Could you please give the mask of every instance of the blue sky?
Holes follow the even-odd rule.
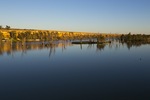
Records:
[[[130,32],[135,33],[141,33],[150,34],[150,0],[1,0],[0,3],[0,25],[9,25],[12,27],[17,28],[48,29],[57,30],[76,31],[97,32],[102,33],[100,32],[107,33],[126,33]]]

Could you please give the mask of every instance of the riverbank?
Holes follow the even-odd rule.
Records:
[[[80,40],[85,39],[89,39],[101,37],[106,38],[114,38],[119,37],[122,35],[120,34],[114,34],[100,33],[84,32],[76,32],[66,31],[50,30],[43,30],[27,29],[0,29],[0,40],[7,41],[7,40],[18,41],[45,41],[62,40],[72,40],[76,39]]]

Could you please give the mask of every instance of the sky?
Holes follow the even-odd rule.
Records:
[[[129,33],[129,32],[137,34],[150,34],[150,0],[1,0],[0,3],[0,25],[4,26],[8,25],[12,27],[13,28],[34,29],[60,30],[69,31],[78,31],[102,33]]]

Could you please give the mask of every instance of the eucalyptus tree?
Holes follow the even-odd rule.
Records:
[[[101,35],[97,36],[97,42],[101,42],[105,40],[105,37],[100,34]]]
[[[10,38],[16,40],[17,39],[17,35],[16,31],[11,31],[10,33],[9,31],[10,37]]]
[[[11,27],[7,25],[6,25],[5,29],[9,30]]]
[[[3,34],[4,33],[0,32],[0,43],[3,38]]]
[[[32,39],[32,36],[31,31],[27,31],[23,34],[25,34],[26,39]]]
[[[3,28],[1,24],[0,27],[1,30]]]

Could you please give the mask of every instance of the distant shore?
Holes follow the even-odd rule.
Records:
[[[118,34],[104,33],[100,33],[84,32],[80,32],[64,31],[50,30],[46,30],[28,29],[24,29],[10,28],[10,26],[6,26],[4,29],[1,25],[0,30],[0,42],[3,41],[8,41],[15,42],[19,41],[23,42],[32,41],[48,41],[50,42],[60,40],[79,40],[81,41],[86,39],[87,40],[91,41],[96,38],[97,42],[103,42],[109,39],[109,40],[113,39],[117,39],[123,42],[150,42],[150,35],[140,34],[131,34],[130,32],[127,34]]]
[[[107,38],[114,38],[119,37],[122,35],[120,34],[100,33],[84,32],[77,32],[65,31],[49,30],[44,30],[28,29],[17,29],[11,28],[7,26],[6,28],[1,28],[0,31],[0,40],[7,41],[7,40],[18,41],[45,41],[62,40],[72,40],[76,39],[80,40],[85,39],[89,39],[89,40],[93,38],[100,38],[98,37]]]

